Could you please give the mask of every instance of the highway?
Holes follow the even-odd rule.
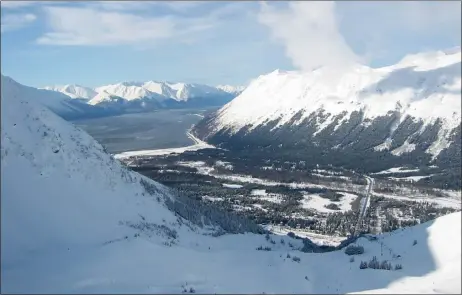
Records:
[[[373,187],[374,181],[374,179],[368,176],[365,176],[367,183],[367,190],[365,198],[361,201],[362,206],[361,206],[359,215],[358,220],[355,227],[353,235],[357,235],[362,223],[362,221],[367,211],[370,202],[369,198]]]

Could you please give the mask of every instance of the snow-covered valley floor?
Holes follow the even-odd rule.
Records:
[[[259,184],[269,186],[277,186],[282,185],[287,187],[300,189],[307,188],[323,188],[338,189],[353,193],[363,193],[365,189],[365,186],[342,183],[322,184],[323,185],[305,182],[299,183],[286,183],[263,179],[248,175],[234,174],[224,174],[216,173],[214,168],[206,165],[206,163],[201,161],[197,161],[195,162],[178,162],[179,165],[196,168],[199,174],[209,175],[219,179],[231,181],[239,183],[248,183]],[[440,191],[447,196],[445,197],[441,197],[421,196],[414,192],[409,191],[406,195],[402,194],[387,194],[374,192],[372,191],[373,194],[379,196],[396,199],[421,202],[430,202],[442,206],[461,210],[461,192],[447,191]],[[349,196],[352,194],[347,194],[345,195]],[[315,207],[319,207],[316,204]],[[352,201],[350,197],[350,202]]]

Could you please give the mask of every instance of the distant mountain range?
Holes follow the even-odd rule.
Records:
[[[93,88],[77,85],[49,86],[42,88],[36,88],[23,85],[9,77],[1,75],[2,93],[6,91],[10,95],[32,99],[41,103],[66,120],[71,120],[116,115],[127,113],[147,112],[158,109],[185,108],[221,106],[230,101],[242,91],[243,87],[223,86],[214,87],[206,85],[149,81],[145,82],[126,82]]]
[[[200,84],[177,83],[169,82],[148,81],[146,82],[125,82],[92,88],[78,85],[50,86],[44,87],[43,89],[62,93],[70,98],[78,100],[94,106],[100,106],[113,111],[126,112],[138,112],[161,108],[180,108],[210,106],[221,106],[228,102],[233,98],[241,93],[244,87],[237,86],[221,85],[216,87]]]
[[[212,144],[238,150],[258,150],[260,155],[282,155],[303,160],[333,164],[372,172],[406,164],[421,166],[434,164],[445,168],[435,178],[441,177],[441,186],[451,182],[460,189],[461,141],[461,52],[460,48],[447,51],[430,52],[408,56],[395,65],[376,69],[360,65],[353,66],[344,73],[334,68],[322,67],[311,72],[289,72],[277,71],[258,77],[236,98],[216,112],[205,118],[195,126],[194,134]]]
[[[55,113],[67,120],[86,118],[98,117],[112,115],[122,113],[112,111],[99,106],[93,106],[80,99],[73,98],[60,92],[26,86],[19,83],[7,76],[1,75],[1,90],[2,96],[7,96],[35,101],[45,106]]]

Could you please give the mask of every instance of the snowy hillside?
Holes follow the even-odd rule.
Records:
[[[103,90],[104,91],[97,92],[95,96],[88,101],[88,104],[93,105],[95,105],[106,102],[111,102],[124,100],[123,98],[113,95],[112,95],[107,92]]]
[[[40,103],[47,107],[55,113],[67,119],[97,116],[105,115],[106,113],[102,109],[88,105],[78,100],[71,99],[70,97],[59,92],[43,89],[38,89],[33,87],[29,87],[21,84],[9,77],[2,75],[1,78],[1,88],[2,98],[4,95],[11,97],[21,98]]]
[[[89,135],[58,117],[29,97],[23,97],[4,91],[2,86],[1,104],[1,193],[2,197],[1,216],[1,293],[182,293],[343,293],[385,288],[394,292],[460,292],[460,212],[443,217],[431,222],[384,235],[375,242],[362,238],[356,242],[366,249],[353,263],[342,250],[323,254],[299,252],[303,241],[285,236],[270,235],[271,243],[261,234],[229,234],[216,237],[206,234],[217,228],[204,225],[208,217],[219,220],[221,215],[212,210],[201,217],[202,229],[178,216],[183,214],[192,220],[194,211],[180,211],[186,204],[178,203],[172,207],[180,213],[173,213],[168,206],[177,199],[166,188],[127,169],[109,155]],[[380,260],[386,259],[394,265],[401,264],[402,270],[359,269],[360,260],[368,261],[375,255]],[[257,251],[258,246],[269,246],[272,251]]]
[[[460,96],[460,69],[461,55],[460,51],[449,55],[442,53],[408,56],[395,66],[376,69],[358,65],[339,79],[330,79],[331,70],[321,68],[309,73],[287,72],[276,71],[258,78],[238,97],[222,109],[217,117],[216,128],[232,128],[234,132],[249,124],[254,128],[268,120],[280,119],[278,126],[286,123],[302,110],[304,115],[298,119],[295,125],[312,114],[327,113],[327,117],[318,127],[318,132],[327,127],[340,115],[341,120],[336,125],[346,120],[356,111],[362,111],[364,115],[363,121],[369,122],[377,117],[384,116],[391,111],[398,111],[402,122],[407,116],[423,120],[427,125],[439,118],[446,122],[448,130],[460,124],[461,101]]]
[[[251,144],[253,134],[256,143],[256,135],[265,142],[260,145],[277,144],[291,145],[295,143],[345,152],[349,150],[384,153],[395,156],[424,153],[430,162],[440,157],[455,157],[454,152],[460,145],[461,103],[461,55],[460,47],[457,51],[445,52],[434,52],[409,56],[393,66],[375,69],[359,65],[351,67],[348,71],[340,73],[334,68],[320,68],[308,73],[275,71],[257,78],[241,94],[211,117],[205,119],[196,127],[195,132],[202,138],[213,144],[218,144],[239,139],[243,144]]]
[[[55,86],[48,86],[43,88],[43,89],[50,90],[63,93],[64,94],[72,98],[89,100],[90,99],[94,97],[97,93],[96,91],[88,87],[86,87],[78,85],[59,85]]]
[[[2,264],[15,261],[21,258],[21,253],[45,251],[57,247],[87,246],[98,241],[102,243],[131,232],[127,228],[120,226],[118,222],[140,219],[138,214],[146,215],[149,221],[161,223],[161,219],[174,220],[171,213],[158,203],[144,196],[145,191],[140,184],[140,177],[121,166],[119,162],[104,152],[102,146],[87,134],[53,114],[30,99],[2,93],[2,144],[1,148],[2,166],[2,222],[2,236],[8,238],[2,239]],[[164,190],[159,186],[159,195]],[[157,214],[150,216],[152,209]]]

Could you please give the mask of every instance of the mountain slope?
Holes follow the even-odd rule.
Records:
[[[2,235],[9,238],[2,239],[3,263],[20,258],[19,252],[45,251],[49,248],[62,247],[83,246],[100,241],[101,243],[130,232],[129,228],[118,225],[119,221],[139,219],[138,214],[145,214],[150,221],[161,223],[161,219],[175,220],[167,209],[143,196],[145,190],[140,184],[140,176],[130,172],[102,150],[102,146],[95,142],[89,135],[39,106],[33,101],[13,96],[2,94],[2,222]],[[165,190],[159,185],[159,196]],[[155,216],[148,213],[155,209]]]
[[[97,106],[92,106],[76,99],[71,99],[70,97],[59,92],[45,89],[39,89],[23,85],[9,77],[2,75],[1,78],[1,90],[2,96],[12,97],[26,99],[30,101],[38,102],[60,116],[68,120],[80,118],[84,118],[104,116],[109,114],[107,111]]]
[[[254,80],[244,92],[213,115],[199,123],[194,130],[197,135],[213,144],[248,146],[256,148],[269,147],[275,148],[282,143],[286,149],[291,148],[313,151],[317,158],[322,157],[321,152],[336,165],[346,164],[336,158],[346,155],[354,155],[349,159],[354,161],[365,157],[369,160],[385,157],[389,163],[399,160],[418,165],[433,162],[443,165],[456,167],[458,163],[451,164],[451,159],[460,158],[461,90],[461,48],[456,51],[419,54],[407,57],[394,66],[376,69],[356,65],[342,75],[330,68],[320,68],[310,73],[286,72],[276,71]]]
[[[236,96],[243,92],[243,91],[245,88],[244,86],[240,86],[224,85],[219,85],[215,87],[219,89],[220,89],[228,93],[230,93],[236,95]]]
[[[91,100],[97,93],[96,91],[91,88],[78,85],[57,85],[55,86],[48,86],[43,88],[43,89],[50,90],[63,93],[64,94],[72,98],[77,99]]]
[[[104,152],[103,148],[87,134],[57,116],[31,98],[11,95],[11,91],[2,88],[1,103],[1,193],[2,197],[1,216],[1,293],[178,293],[183,292],[214,293],[341,293],[386,288],[391,282],[400,282],[393,290],[418,290],[432,282],[432,288],[424,291],[460,292],[460,212],[446,216],[425,224],[384,235],[378,240],[402,256],[398,261],[404,267],[401,271],[363,270],[358,269],[359,259],[367,260],[380,253],[380,243],[362,238],[356,243],[364,245],[365,253],[353,264],[342,251],[321,254],[299,252],[302,242],[285,236],[270,236],[277,242],[273,244],[265,240],[263,235],[249,234],[210,236],[216,226],[206,226],[207,214],[199,217],[201,225],[194,225],[180,216],[187,216],[192,219],[199,206],[189,211],[179,210],[188,199],[183,199],[172,207],[179,212],[174,213],[170,204],[180,197],[172,195],[168,189],[129,170]],[[255,251],[259,245],[269,245],[273,251]],[[207,213],[219,219],[227,218],[210,209]],[[286,258],[287,254],[300,257],[300,263]],[[389,252],[384,253],[383,259],[394,259]],[[419,242],[412,246],[414,238]]]

